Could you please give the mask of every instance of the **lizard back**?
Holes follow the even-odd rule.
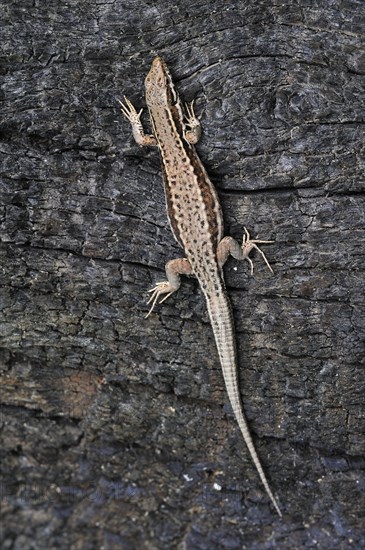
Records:
[[[217,193],[207,174],[205,169],[196,152],[195,148],[185,137],[184,113],[177,93],[166,65],[161,58],[156,58],[145,80],[146,97],[154,132],[161,154],[167,210],[168,216],[174,236],[183,248],[192,268],[200,283],[204,292],[209,292],[210,283],[217,283],[221,278],[216,257],[217,246],[223,236],[223,217]]]
[[[254,248],[259,251],[271,271],[271,267],[256,243],[268,243],[272,241],[251,240],[246,227],[242,246],[230,237],[223,238],[223,217],[217,194],[194,148],[200,134],[200,125],[194,114],[192,106],[187,106],[185,115],[167,67],[162,58],[158,57],[153,60],[152,66],[145,80],[146,99],[153,128],[153,135],[145,135],[140,118],[142,110],[138,113],[130,101],[126,97],[121,109],[131,124],[134,138],[139,145],[158,145],[161,154],[168,216],[174,235],[184,249],[186,257],[172,260],[166,264],[166,272],[167,280],[159,282],[150,290],[152,294],[148,303],[153,302],[147,317],[152,311],[158,300],[162,296],[161,303],[180,287],[180,274],[195,274],[204,293],[230,402],[248,449],[267,493],[280,517],[282,513],[269,485],[253,442],[242,407],[239,389],[234,324],[229,299],[225,290],[222,267],[229,254],[240,260],[246,259],[250,262],[252,273],[253,265],[247,254]]]

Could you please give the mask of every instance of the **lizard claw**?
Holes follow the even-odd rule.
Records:
[[[154,135],[146,135],[144,132],[141,120],[140,120],[143,110],[137,111],[129,99],[124,95],[124,101],[117,99],[120,104],[122,113],[127,119],[130,122],[134,139],[138,145],[143,146],[150,146],[157,145],[156,139]]]
[[[195,100],[193,100],[189,103],[185,104],[187,125],[192,126],[196,125],[197,119],[198,121],[196,114],[195,116],[194,108],[194,104]]]
[[[189,103],[185,103],[185,125],[184,136],[188,142],[192,144],[196,144],[199,140],[201,135],[201,124],[194,111],[194,99]]]
[[[129,121],[131,123],[140,123],[140,117],[143,111],[143,109],[141,109],[138,113],[135,108],[129,99],[124,96],[124,102],[118,99],[118,103],[119,102],[121,106],[121,110],[124,115]]]
[[[171,286],[168,281],[164,281],[156,284],[156,286],[148,291],[151,295],[149,301],[148,299],[147,305],[152,302],[151,307],[145,318],[148,318],[152,312],[159,298],[163,294],[167,294],[160,300],[160,304],[166,300],[175,290],[171,290]]]
[[[243,257],[249,262],[250,266],[250,272],[253,276],[253,269],[254,269],[252,260],[248,257],[252,249],[256,249],[260,253],[264,260],[267,266],[271,273],[274,273],[265,255],[261,249],[256,244],[269,244],[275,242],[271,240],[256,240],[258,239],[251,240],[250,235],[246,227],[244,227],[245,234],[243,238],[242,247]]]

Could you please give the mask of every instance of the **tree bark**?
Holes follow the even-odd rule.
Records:
[[[2,210],[1,380],[2,549],[223,549],[365,548],[364,450],[365,220],[364,179],[364,3],[359,0],[234,1],[121,2],[17,0],[3,3],[1,159]],[[259,457],[285,515],[282,520],[276,515],[260,483],[230,409],[202,294],[195,279],[186,277],[180,290],[145,320],[147,290],[164,275],[164,263],[183,254],[171,234],[166,215],[158,152],[137,147],[115,101],[124,94],[139,108],[144,107],[143,82],[155,54],[165,57],[184,101],[196,100],[204,131],[197,149],[221,197],[227,234],[241,240],[244,225],[254,238],[276,240],[264,250],[275,272],[272,277],[257,253],[253,278],[247,266],[230,259],[224,272],[234,310],[242,398]]]

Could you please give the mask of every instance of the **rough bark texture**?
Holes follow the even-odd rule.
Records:
[[[365,8],[363,0],[318,0],[176,1],[118,0],[114,2],[3,0],[1,160],[2,205],[1,388],[3,549],[269,549],[365,547],[364,410],[365,262],[364,131],[365,44],[363,38]],[[227,402],[217,354],[201,293],[194,279],[186,279],[181,289],[145,321],[147,289],[163,276],[164,262],[181,254],[167,224],[158,155],[154,150],[141,150],[132,142],[129,125],[120,115],[116,98],[125,93],[139,107],[144,106],[142,84],[155,54],[164,56],[186,101],[196,97],[205,133],[197,149],[220,193],[228,234],[240,239],[245,224],[256,238],[275,239],[275,244],[265,248],[276,274],[271,276],[257,255],[254,278],[249,276],[247,264],[228,263],[225,275],[236,318],[242,397],[259,455],[285,513],[282,521],[275,515],[261,486]]]

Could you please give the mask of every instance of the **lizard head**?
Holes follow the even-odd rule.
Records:
[[[147,104],[151,104],[170,107],[179,102],[179,98],[174,86],[171,75],[165,62],[161,57],[157,57],[153,60],[151,68],[145,80],[145,87]]]

